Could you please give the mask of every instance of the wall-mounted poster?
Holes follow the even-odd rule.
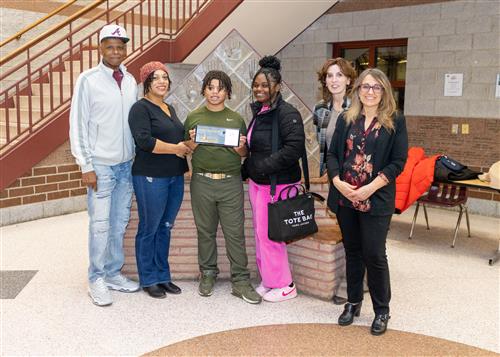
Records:
[[[445,96],[462,96],[463,86],[463,73],[454,73],[452,74],[445,74],[444,95]]]

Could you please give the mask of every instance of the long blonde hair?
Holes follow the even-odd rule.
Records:
[[[353,123],[358,117],[363,109],[363,105],[360,100],[359,95],[360,87],[366,77],[370,75],[383,87],[382,98],[378,106],[377,113],[377,119],[380,124],[389,131],[394,130],[394,122],[393,115],[397,109],[391,85],[389,80],[384,72],[376,68],[368,68],[361,73],[354,83],[352,91],[352,100],[350,108],[345,112],[345,119],[348,124]]]

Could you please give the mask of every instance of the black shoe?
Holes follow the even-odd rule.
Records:
[[[154,298],[165,298],[166,296],[165,291],[158,285],[151,285],[153,286],[145,287],[142,289],[150,295],[148,296],[150,296]]]
[[[381,335],[385,333],[387,329],[388,322],[390,318],[389,314],[377,314],[375,317],[371,326],[371,334],[374,335]]]
[[[344,309],[343,313],[339,316],[338,320],[338,324],[342,326],[346,326],[352,324],[354,319],[354,316],[358,317],[360,314],[361,307],[363,302],[359,302],[361,303],[355,304],[348,303],[344,305]]]
[[[332,299],[333,303],[336,305],[343,305],[347,303],[347,298],[340,297],[336,295],[334,295]]]
[[[182,291],[180,287],[171,282],[167,282],[169,283],[162,283],[158,284],[166,293],[173,294],[181,294]]]

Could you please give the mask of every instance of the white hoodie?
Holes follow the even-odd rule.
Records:
[[[111,166],[131,160],[134,155],[134,143],[128,123],[128,116],[131,106],[137,101],[137,85],[133,76],[127,72],[125,66],[120,65],[120,69],[124,76],[121,83],[121,90],[112,75],[114,70],[101,63],[95,67],[81,73],[76,82],[71,104],[70,119],[70,137],[71,151],[83,173],[94,171],[94,164],[106,165]]]

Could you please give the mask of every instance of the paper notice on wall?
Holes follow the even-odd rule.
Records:
[[[454,73],[452,74],[445,74],[444,92],[444,96],[462,96],[463,86],[463,73]]]

